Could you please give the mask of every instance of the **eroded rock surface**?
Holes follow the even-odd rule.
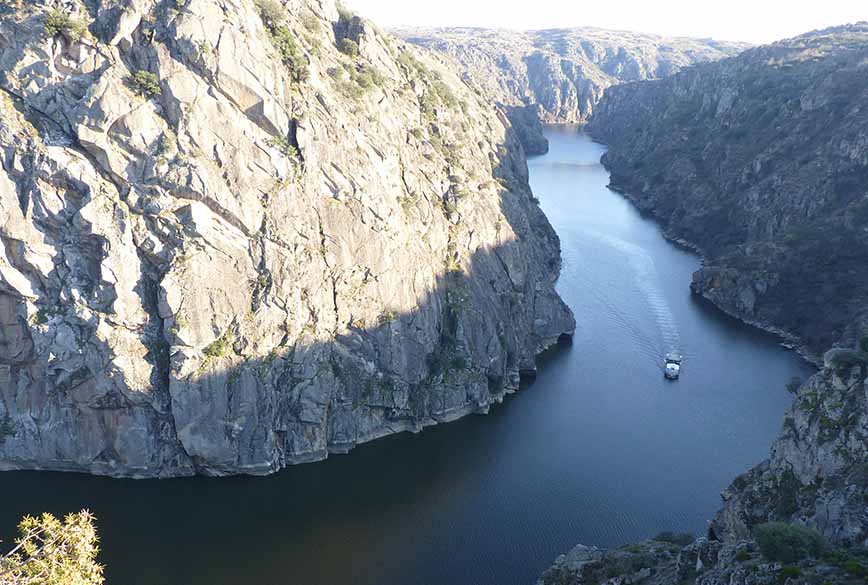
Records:
[[[706,265],[694,277],[693,289],[735,316],[794,335],[816,360],[834,343],[850,346],[868,331],[868,272],[865,268],[868,238],[868,23],[861,23],[819,31],[751,50],[727,60],[690,67],[666,79],[614,87],[606,93],[587,129],[610,147],[603,160],[611,172],[612,187],[629,194],[639,207],[655,215],[669,234],[698,246],[705,253]]]
[[[723,543],[701,538],[684,547],[667,542],[651,540],[610,550],[604,550],[580,545],[558,559],[538,580],[537,585],[811,585],[861,585],[863,579],[828,560],[811,559],[787,565],[764,559],[755,542],[748,540]]]
[[[395,33],[411,42],[446,53],[461,64],[469,81],[510,112],[510,119],[517,128],[522,129],[523,144],[528,154],[539,154],[547,151],[547,144],[541,132],[534,132],[533,122],[527,122],[528,108],[544,123],[586,123],[606,89],[615,84],[667,76],[690,64],[720,59],[745,49],[745,44],[720,42],[707,39],[669,38],[646,34],[584,27],[572,29],[555,29],[526,32],[476,28],[396,29]]]
[[[285,3],[247,0],[41,0],[3,6],[0,22],[0,163],[0,468],[57,469],[136,477],[194,474],[270,473],[287,464],[315,460],[379,436],[422,427],[486,409],[518,386],[520,371],[534,369],[534,355],[574,328],[572,314],[552,289],[560,266],[558,239],[529,192],[524,155],[507,121],[435,58],[338,9],[331,0],[291,0]],[[50,32],[45,23],[58,14],[70,20]]]
[[[669,78],[610,88],[589,124],[590,133],[610,145],[603,161],[612,171],[612,185],[662,222],[669,235],[703,251],[707,264],[693,275],[692,289],[739,318],[801,339],[812,358],[833,344],[817,362],[823,368],[803,384],[792,383],[796,395],[768,459],[733,481],[723,493],[724,506],[712,521],[707,535],[684,548],[654,540],[607,551],[580,546],[561,558],[542,577],[540,585],[640,584],[753,585],[863,584],[868,574],[868,311],[866,300],[868,235],[868,24],[862,23],[812,33],[749,51],[721,62],[692,66]],[[804,525],[821,533],[827,548],[821,554],[800,558],[786,566],[766,559],[754,538],[756,526],[771,522]]]

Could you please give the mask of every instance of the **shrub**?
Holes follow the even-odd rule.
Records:
[[[267,28],[279,25],[285,20],[285,14],[283,6],[275,0],[255,0],[254,3],[257,12]]]
[[[79,513],[67,515],[62,521],[47,512],[38,517],[25,517],[18,526],[19,531],[18,546],[6,554],[0,554],[0,575],[3,583],[27,585],[54,584],[100,585],[104,582],[103,567],[95,561],[99,551],[97,534],[94,524],[94,517],[87,510]]]
[[[348,78],[342,78],[341,70],[337,70],[330,71],[330,75],[337,81],[339,91],[346,96],[352,98],[359,99],[374,87],[381,87],[385,81],[385,78],[379,70],[372,66],[368,65],[360,65],[362,66],[350,68],[347,72]]]
[[[801,574],[801,570],[798,566],[783,566],[778,576],[779,582],[784,583],[787,579],[799,577]]]
[[[212,358],[224,357],[228,352],[230,347],[228,331],[206,347],[204,348],[203,352],[207,357]]]
[[[268,139],[268,144],[279,151],[286,156],[292,158],[298,158],[298,151],[289,141],[286,137],[280,135]]]
[[[868,336],[865,336],[861,338],[860,343],[860,348],[862,352],[868,353]]]
[[[686,546],[692,543],[696,539],[691,533],[678,533],[670,531],[665,531],[657,534],[653,539],[654,541],[666,542],[682,546]]]
[[[749,551],[745,549],[741,549],[736,553],[735,558],[737,561],[742,562],[749,560],[752,557]]]
[[[47,15],[43,29],[45,35],[49,37],[54,37],[60,33],[73,42],[80,40],[87,30],[86,22],[73,18],[59,10],[54,10]]]
[[[772,522],[759,525],[754,528],[754,536],[758,543],[761,552],[768,560],[785,563],[792,563],[808,557],[815,557],[821,554],[825,547],[823,538],[818,532],[805,526],[780,522]]]
[[[273,45],[277,50],[283,62],[290,70],[295,81],[305,81],[310,77],[306,59],[299,49],[294,36],[286,24],[286,15],[282,5],[274,0],[255,0],[255,6],[260,17],[269,34]]]
[[[841,568],[848,573],[853,575],[860,576],[868,576],[868,571],[857,559],[850,558],[845,561],[841,564]]]
[[[130,80],[130,84],[135,92],[145,97],[150,98],[160,96],[162,92],[159,83],[159,78],[153,73],[143,70],[139,70],[133,74]]]
[[[319,31],[320,27],[320,22],[318,18],[313,12],[307,12],[302,15],[301,20],[303,26],[310,32],[315,32]]]
[[[349,38],[344,38],[340,40],[338,48],[339,48],[340,52],[352,57],[357,57],[359,54],[359,45],[353,40]]]

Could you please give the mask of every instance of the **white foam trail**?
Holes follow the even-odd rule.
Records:
[[[625,255],[632,270],[637,285],[650,309],[659,331],[664,347],[660,354],[661,359],[665,353],[674,349],[680,350],[680,336],[676,322],[666,299],[662,292],[654,262],[650,255],[641,247],[616,237],[589,229],[581,230],[588,235],[604,242]]]

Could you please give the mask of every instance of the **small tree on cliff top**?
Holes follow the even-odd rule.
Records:
[[[14,547],[0,558],[0,585],[103,585],[103,567],[96,562],[98,551],[98,538],[94,524],[94,516],[85,510],[76,514],[68,514],[62,522],[52,515],[46,513],[37,518],[26,516],[19,525],[19,536]]]

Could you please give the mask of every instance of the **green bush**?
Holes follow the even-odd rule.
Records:
[[[162,92],[159,83],[159,78],[153,73],[143,70],[139,70],[133,74],[129,81],[131,86],[135,92],[145,97],[150,98],[160,96]]]
[[[265,25],[269,29],[282,23],[285,19],[285,12],[283,6],[275,0],[255,0],[254,5],[260,17],[263,21]]]
[[[736,553],[735,558],[737,561],[742,562],[750,560],[751,556],[750,552],[745,549],[741,549]]]
[[[226,356],[228,354],[230,347],[229,334],[227,332],[203,349],[203,353],[210,358],[217,358]]]
[[[379,70],[372,66],[368,65],[362,65],[358,67],[352,67],[347,70],[339,69],[334,69],[329,72],[331,76],[335,79],[339,91],[347,97],[358,99],[362,97],[373,88],[382,86],[385,82],[385,78]],[[343,77],[342,71],[346,71],[347,77]]]
[[[295,81],[306,81],[309,77],[309,71],[306,59],[299,49],[294,36],[286,24],[286,14],[282,5],[274,0],[255,0],[255,6],[260,17],[269,34],[273,45],[277,50],[283,62],[290,70]]]
[[[769,560],[784,563],[793,563],[805,558],[819,556],[825,548],[823,537],[816,531],[804,526],[779,522],[772,522],[759,525],[754,528],[754,537],[759,545],[761,553]]]
[[[338,49],[343,53],[349,56],[353,57],[357,57],[359,54],[359,45],[353,40],[349,38],[344,38],[339,41]]]
[[[841,568],[848,573],[853,575],[860,576],[868,576],[868,569],[864,566],[856,559],[850,558],[845,561],[841,564]]]
[[[54,10],[47,15],[43,29],[44,34],[48,37],[54,37],[60,33],[70,40],[75,42],[80,40],[87,30],[86,22],[73,18],[59,10]]]
[[[866,336],[861,338],[860,343],[860,348],[862,352],[868,353],[868,336]]]
[[[663,542],[666,542],[682,546],[686,546],[694,542],[695,538],[692,534],[686,533],[678,533],[670,531],[659,532],[652,540]]]
[[[778,577],[780,583],[784,583],[787,579],[799,577],[801,574],[801,569],[796,566],[783,566]]]
[[[290,160],[296,170],[300,170],[302,162],[298,149],[293,145],[289,141],[285,136],[277,136],[268,139],[268,144],[279,151]]]

